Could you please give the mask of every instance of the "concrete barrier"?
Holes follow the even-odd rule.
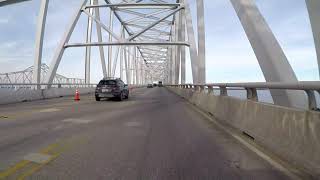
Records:
[[[0,104],[19,103],[17,102],[29,101],[45,99],[51,98],[55,98],[63,96],[73,96],[75,93],[76,89],[78,89],[80,93],[81,94],[85,94],[94,93],[95,88],[54,88],[41,90],[24,89],[22,88],[16,90],[14,89],[9,89],[1,88],[0,91]]]
[[[183,97],[200,108],[202,110],[212,114],[218,121],[222,121],[235,128],[253,137],[255,142],[259,144],[269,151],[273,153],[291,164],[304,169],[310,174],[318,178],[320,177],[320,113],[315,111],[309,111],[300,109],[290,108],[248,100],[241,100],[233,97],[223,96],[217,96],[203,92],[186,89],[169,87],[170,90]]]

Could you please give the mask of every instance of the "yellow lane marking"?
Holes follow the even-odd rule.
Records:
[[[37,164],[34,166],[29,170],[20,175],[17,179],[18,180],[24,180],[25,178],[30,176],[41,169],[41,168],[49,163],[55,159],[61,154],[59,153],[53,156],[46,162],[42,164]]]
[[[23,168],[31,162],[24,160],[22,161],[21,161],[14,166],[10,168],[5,171],[0,173],[0,179],[3,179],[9,176],[19,170]]]
[[[12,120],[12,118],[7,115],[0,115],[0,120],[4,120],[2,121],[8,120]]]
[[[39,151],[40,154],[44,154],[49,155],[51,156],[49,160],[41,164],[38,164],[27,160],[23,160],[14,165],[3,172],[0,172],[0,180],[13,176],[18,176],[17,180],[24,180],[25,178],[30,176],[41,169],[43,167],[58,157],[64,152],[71,149],[72,147],[86,143],[89,139],[89,137],[71,137],[60,142],[52,144]]]

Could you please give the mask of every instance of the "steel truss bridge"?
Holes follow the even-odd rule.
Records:
[[[48,69],[42,73],[42,49],[48,8],[49,0],[42,0],[38,19],[35,57],[33,66],[32,77],[24,78],[36,84],[42,83],[51,84],[58,81],[59,77],[56,73],[66,49],[70,48],[85,47],[85,83],[90,85],[91,63],[91,47],[99,47],[102,73],[104,77],[115,77],[117,68],[120,72],[120,78],[125,80],[129,84],[141,85],[155,81],[163,81],[167,84],[186,84],[186,52],[190,55],[193,84],[206,84],[205,49],[205,38],[204,5],[203,0],[196,0],[197,12],[197,35],[195,33],[189,0],[102,0],[80,0],[56,49]],[[299,82],[283,51],[269,26],[257,7],[254,0],[230,0],[239,18],[253,49],[265,78],[267,82]],[[316,0],[306,0],[312,26],[319,66],[320,68],[320,29],[318,25],[320,21],[318,9],[320,2]],[[302,101],[304,97],[303,93],[280,90],[272,90],[271,94],[276,104],[291,106]],[[82,42],[70,43],[69,41],[81,15],[87,16],[86,41]],[[100,13],[101,9],[107,9],[108,23],[101,22]],[[25,1],[1,0],[0,7]],[[93,34],[97,36],[97,42],[92,41]],[[115,25],[121,25],[120,31],[116,29]],[[95,25],[96,32],[92,32]],[[105,47],[108,51],[105,55]]]
[[[42,53],[48,8],[50,0],[41,0],[37,26],[34,65],[21,72],[0,74],[0,138],[0,179],[46,179],[50,178],[65,179],[264,179],[320,179],[320,116],[319,107],[320,81],[303,82],[299,81],[277,39],[257,7],[255,0],[229,0],[239,19],[256,56],[261,69],[267,82],[239,83],[210,83],[206,81],[206,51],[205,32],[204,0],[194,0],[197,12],[195,17],[191,13],[191,0],[79,0],[62,37],[48,66],[42,63]],[[100,63],[103,77],[114,77],[120,72],[119,76],[130,86],[130,100],[117,103],[112,101],[96,102],[93,96],[96,84],[91,84],[92,47],[99,47]],[[69,48],[84,47],[85,53],[84,79],[67,78],[56,73],[65,52]],[[305,0],[309,15],[320,69],[320,0]],[[87,21],[85,42],[69,42],[81,16],[85,16]],[[0,9],[15,3],[24,3],[29,0],[0,0]],[[145,85],[154,81],[164,81],[164,88],[146,89]],[[191,64],[192,82],[186,83],[186,64]],[[271,102],[264,101],[262,91],[269,93]],[[81,92],[81,101],[75,101],[69,96],[77,95]],[[114,88],[110,91],[117,91],[121,88]],[[121,93],[118,100],[123,101]],[[195,18],[198,22],[194,27]],[[102,15],[108,20],[102,20]]]
[[[0,84],[32,84],[32,77],[34,70],[33,66],[31,66],[24,70],[20,71],[5,73],[0,73]],[[84,79],[72,78],[68,78],[62,75],[58,74],[56,74],[53,81],[54,84],[68,83],[79,84],[85,84],[85,80]],[[44,79],[46,76],[49,69],[49,68],[46,64],[42,64],[41,67],[41,73],[40,83],[44,83]]]

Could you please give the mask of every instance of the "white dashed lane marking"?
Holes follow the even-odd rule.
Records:
[[[82,119],[75,119],[72,118],[68,119],[64,119],[63,122],[73,123],[78,124],[87,124],[93,121],[94,120]]]
[[[124,124],[125,126],[132,127],[137,127],[141,126],[141,123],[137,122],[128,122]]]
[[[43,113],[55,112],[60,111],[60,109],[54,108],[50,108],[48,109],[43,109],[38,112]]]
[[[49,161],[51,157],[52,156],[44,154],[38,153],[32,153],[27,155],[22,159],[27,160],[28,160],[28,161],[40,164],[43,164]]]

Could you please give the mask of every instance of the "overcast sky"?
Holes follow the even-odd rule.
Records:
[[[251,47],[238,18],[231,5],[230,0],[205,0],[206,44],[207,82],[231,82],[264,81],[263,76]],[[305,0],[257,0],[257,5],[269,24],[281,45],[298,77],[301,80],[319,80],[316,57],[310,24],[305,3]],[[32,0],[31,2],[27,2],[7,7],[0,8],[0,72],[8,72],[22,70],[33,64],[35,33],[40,0]],[[48,64],[51,60],[56,46],[63,33],[72,13],[79,3],[79,0],[50,0],[43,56],[43,61]],[[57,73],[70,77],[84,78],[84,48],[67,49]],[[97,81],[102,77],[102,73],[99,61],[97,48],[93,48],[92,73],[92,81]],[[86,20],[83,15],[71,39],[72,42],[83,42],[85,33],[85,24]],[[191,81],[190,74],[190,63],[188,63],[187,76],[188,81]],[[191,0],[192,8],[192,13],[195,15],[196,11],[194,4],[194,0]],[[106,15],[101,19],[106,21]]]

